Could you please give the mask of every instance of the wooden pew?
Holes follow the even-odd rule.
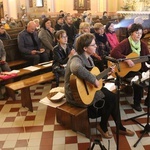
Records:
[[[13,33],[15,34],[10,34],[11,39],[16,39],[17,38],[19,33]]]
[[[25,79],[12,83],[6,85],[6,90],[9,95],[9,96],[13,98],[14,101],[15,99],[15,91],[20,90],[21,90],[21,102],[23,107],[27,107],[32,113],[33,111],[32,101],[30,93],[30,88],[31,86],[46,82],[51,80],[55,79],[55,75],[51,72],[47,72],[49,73],[45,73],[40,75],[35,76]]]
[[[14,61],[10,61],[10,62],[8,62],[8,64],[10,68],[16,68],[17,69],[18,67],[20,68],[20,67],[23,67],[25,65],[26,66],[26,64],[28,64],[28,62],[26,60],[14,60]],[[19,66],[21,66],[19,67]],[[16,67],[17,66],[17,67]]]
[[[11,68],[11,69],[15,68],[16,69],[23,68],[21,67],[27,66],[28,62],[29,61],[24,60],[22,57],[20,52],[18,48],[17,38],[9,40],[3,40],[4,47],[6,52],[6,60],[8,63],[8,64]]]
[[[44,63],[49,64],[51,65],[46,65],[46,67],[43,63],[43,65],[39,64],[32,67],[38,67],[39,69],[31,71],[31,70],[25,68],[27,67],[19,69],[18,68],[18,72],[17,75],[13,77],[13,81],[16,81],[23,79],[21,78],[26,78],[26,76],[31,76],[36,73],[36,75],[39,74],[41,74],[41,72],[48,72],[52,70],[52,65],[53,61],[48,61],[50,62],[46,62]],[[5,80],[0,79],[0,82],[3,82]],[[12,82],[12,81],[8,81],[11,82]]]
[[[119,41],[120,42],[126,38],[128,37],[128,28],[126,27],[118,27],[120,28],[116,28],[115,31]]]
[[[17,37],[16,39],[8,40],[3,40],[4,47],[8,45],[12,45],[17,44]]]
[[[17,27],[19,28],[7,29],[6,31],[9,35],[21,32],[24,28],[25,27]]]
[[[31,75],[33,73],[41,73],[43,71],[49,70],[47,72],[51,71],[52,68],[50,64],[50,66],[36,65],[32,67],[37,67],[40,69],[32,71],[24,68],[19,69],[19,72],[17,73],[17,77],[15,78],[19,77],[19,78],[26,75]],[[51,65],[52,63],[52,61],[49,62]],[[44,63],[48,63],[48,62],[46,62]]]
[[[11,39],[13,39],[17,38],[18,34],[25,28],[23,27],[19,27],[17,28],[11,29],[7,29],[6,32],[10,35]]]
[[[119,18],[109,19],[103,20],[96,17],[92,19],[94,20],[93,21],[94,23],[99,22],[103,24],[104,25],[105,25],[109,22],[117,23],[117,22],[121,20]]]

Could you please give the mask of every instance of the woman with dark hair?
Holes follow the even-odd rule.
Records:
[[[42,23],[41,26],[41,28],[39,32],[38,36],[42,44],[43,49],[44,48],[48,55],[50,60],[54,59],[53,58],[53,52],[52,54],[53,47],[55,44],[54,34],[54,30],[51,25],[51,22],[49,18],[45,18]]]
[[[111,55],[113,57],[118,59],[121,58],[125,59],[130,54],[134,53],[138,56],[136,57],[142,56],[149,55],[149,53],[147,45],[142,41],[141,40],[142,35],[143,31],[143,29],[142,25],[133,23],[129,29],[129,37],[125,39],[112,50]],[[134,83],[133,84],[133,89],[134,95],[133,97],[134,103],[132,106],[135,110],[140,111],[142,111],[141,104],[140,106],[141,101],[143,88]],[[140,70],[136,72],[132,72],[132,71],[128,73],[124,78],[135,77],[133,76],[137,75],[141,76],[141,74],[143,71],[147,71],[148,69],[145,64],[146,63],[142,63],[142,66]],[[126,59],[128,60],[123,61],[128,64],[126,65],[132,70],[132,67],[136,67],[136,64],[130,59]],[[146,97],[145,104],[146,105],[148,105],[148,100]]]
[[[108,130],[107,126],[110,115],[112,116],[115,122],[117,121],[117,117],[118,117],[119,131],[119,133],[125,135],[129,136],[133,136],[135,134],[131,130],[127,129],[122,125],[119,111],[117,111],[116,104],[116,95],[104,87],[100,88],[100,84],[99,81],[94,74],[91,73],[91,71],[94,67],[94,64],[92,59],[91,56],[96,51],[96,47],[95,38],[93,34],[89,33],[85,33],[83,34],[77,38],[76,48],[77,54],[71,57],[68,61],[67,66],[65,72],[65,94],[67,102],[73,105],[75,105],[81,107],[86,107],[88,108],[88,112],[89,118],[96,118],[100,116],[101,116],[101,120],[97,125],[96,127],[103,137],[108,139],[112,137],[112,136],[108,131]],[[85,105],[81,103],[78,103],[79,100],[73,96],[74,92],[72,88],[71,87],[71,74],[80,79],[84,82],[83,83],[86,87],[86,83],[89,83],[91,87],[96,88],[95,92],[94,93],[94,99],[91,99],[91,104],[89,105]],[[113,67],[112,70],[110,71],[113,71]],[[88,91],[88,86],[87,89]]]
[[[119,43],[117,36],[115,32],[114,23],[112,22],[108,22],[106,25],[105,29],[105,33],[107,37],[109,43],[111,47],[111,49],[115,48]]]

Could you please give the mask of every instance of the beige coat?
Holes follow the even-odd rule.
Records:
[[[53,33],[52,36],[48,31],[43,28],[41,28],[41,30],[39,32],[38,36],[42,44],[42,46],[46,51],[49,55],[50,51],[54,50],[53,49],[53,45],[54,41],[53,43],[54,37]]]

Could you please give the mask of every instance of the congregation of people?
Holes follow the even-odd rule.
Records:
[[[85,16],[81,15],[76,18],[69,13],[65,13],[61,10],[55,21],[56,21],[54,26],[50,17],[46,17],[43,13],[41,16],[40,21],[38,18],[28,21],[23,30],[19,32],[17,37],[18,47],[23,59],[28,61],[30,65],[36,65],[43,62],[53,61],[52,70],[55,75],[56,79],[56,86],[59,86],[59,78],[64,77],[65,90],[66,100],[70,103],[79,106],[74,101],[70,87],[70,76],[72,73],[79,78],[83,79],[87,81],[97,88],[100,86],[98,81],[94,75],[90,72],[95,65],[99,70],[101,72],[108,68],[108,64],[106,56],[110,56],[117,59],[122,58],[126,58],[127,55],[133,52],[137,53],[138,56],[148,55],[149,53],[147,46],[144,42],[141,41],[142,35],[144,30],[141,24],[135,23],[130,26],[129,31],[129,36],[122,41],[119,40],[115,31],[115,24],[117,23],[110,20],[104,25],[100,22],[94,22],[92,18],[92,14],[90,12]],[[107,125],[109,117],[112,116],[113,120],[117,123],[117,116],[119,116],[119,133],[128,136],[133,136],[134,132],[124,127],[121,122],[120,112],[121,111],[117,112],[116,103],[116,94],[103,87],[102,89],[97,91],[94,97],[93,102],[90,106],[86,106],[88,110],[89,117],[94,118],[101,116],[101,122],[99,122],[97,126],[97,130],[101,133],[102,137],[110,139],[112,136],[108,131]],[[11,71],[6,61],[6,53],[2,41],[5,40],[11,39],[11,37],[7,32],[8,28],[9,30],[20,27],[19,26],[16,21],[11,17],[8,22],[8,16],[3,17],[5,18],[1,18],[0,31],[0,72]],[[141,106],[142,92],[143,88],[140,87],[133,83],[133,103],[132,107],[137,111],[142,111]],[[142,62],[142,66],[141,70],[132,75],[128,74],[125,78],[129,77],[133,77],[137,74],[148,69]],[[136,64],[131,60],[124,61],[131,67],[132,67]],[[102,18],[104,20],[108,20],[108,15],[106,11],[105,11]],[[102,77],[105,78],[115,71],[112,67],[111,70],[106,76]],[[97,108],[96,105],[102,107],[98,112],[98,116],[96,113]],[[148,105],[147,100],[144,104]],[[23,19],[27,16],[23,16],[22,19]],[[83,105],[78,107],[84,107]]]

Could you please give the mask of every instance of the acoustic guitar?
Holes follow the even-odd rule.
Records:
[[[124,77],[126,75],[130,72],[132,71],[135,72],[140,70],[141,68],[141,63],[144,62],[148,61],[148,56],[140,56],[139,58],[138,54],[133,52],[126,56],[127,60],[128,58],[132,58],[130,59],[136,64],[132,67],[129,67],[127,63],[123,61],[118,62],[117,66],[116,64],[117,68],[116,66],[114,73],[112,74],[114,78],[115,77],[116,77],[115,73],[117,73],[120,77]],[[108,62],[108,68],[110,65],[111,67],[113,63],[109,61]],[[120,68],[120,70],[117,69]]]
[[[99,69],[96,67],[94,67],[90,72],[94,75],[95,75],[100,84],[99,88],[96,88],[95,86],[88,82],[84,80],[79,78],[76,76],[72,74],[70,77],[70,85],[72,92],[74,98],[77,103],[83,105],[87,105],[91,104],[94,98],[95,94],[95,92],[101,89],[103,85],[103,83],[102,78],[108,74],[109,71],[110,73],[111,68],[108,68],[104,70],[104,71],[100,73]]]

